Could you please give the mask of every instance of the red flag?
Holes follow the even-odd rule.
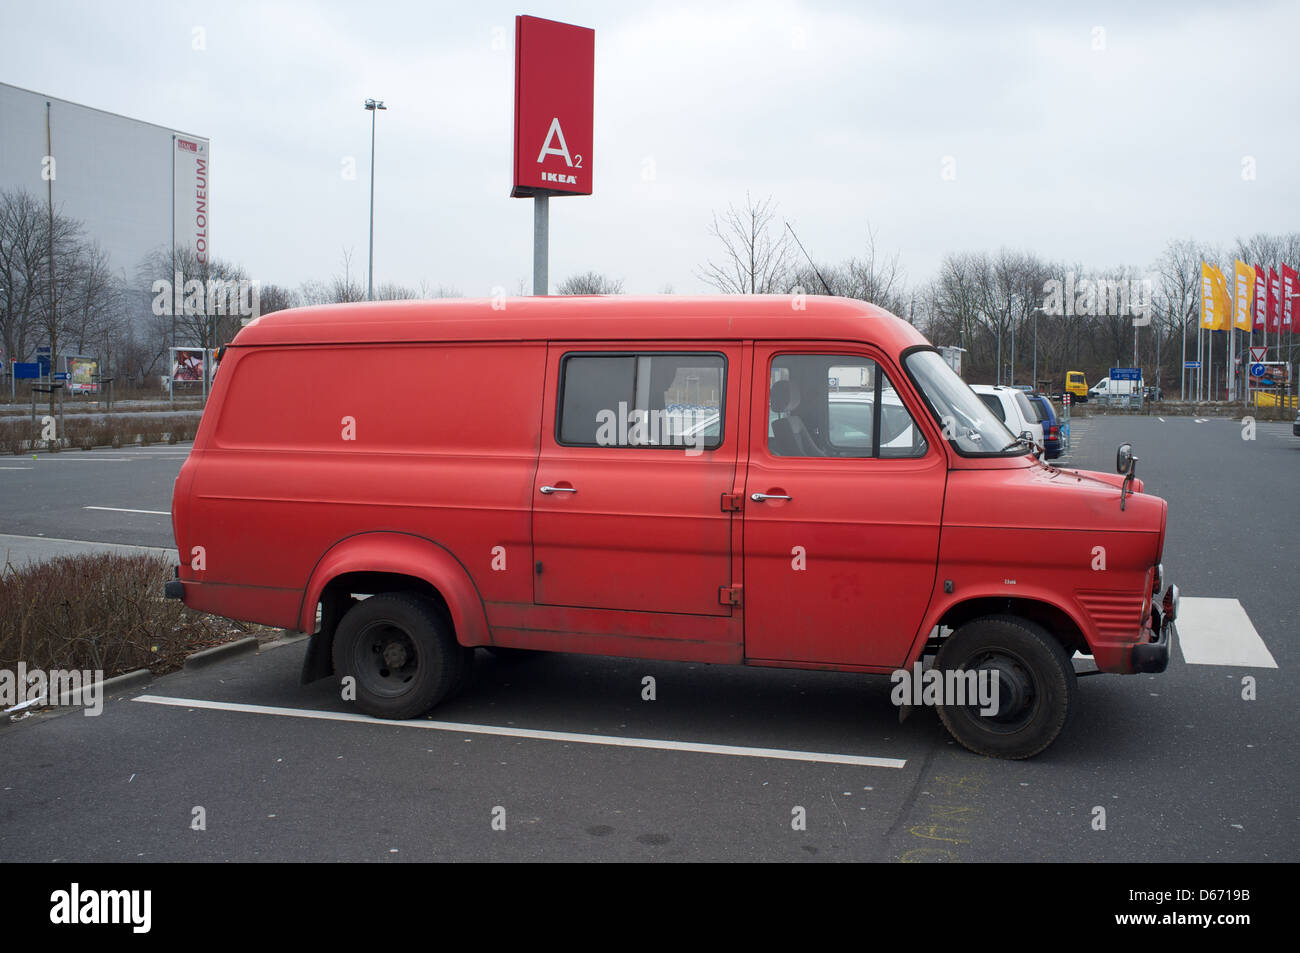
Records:
[[[1281,285],[1282,293],[1281,306],[1282,318],[1281,327],[1282,331],[1290,331],[1292,327],[1293,299],[1292,295],[1297,291],[1297,272],[1284,263],[1281,267]]]
[[[1267,273],[1261,266],[1255,265],[1254,317],[1253,331],[1263,331],[1265,327],[1267,303]]]
[[[1269,274],[1267,312],[1267,331],[1276,333],[1279,329],[1279,316],[1278,303],[1280,295],[1280,280],[1276,271],[1270,267]]]

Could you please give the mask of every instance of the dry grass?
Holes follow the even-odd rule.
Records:
[[[0,669],[14,670],[21,660],[31,669],[100,669],[106,677],[147,667],[158,674],[180,667],[188,654],[244,635],[254,628],[187,609],[180,601],[163,599],[163,585],[173,572],[170,561],[160,556],[96,554],[60,557],[18,569],[7,563],[0,571]]]

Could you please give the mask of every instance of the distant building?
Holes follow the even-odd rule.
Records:
[[[210,141],[206,138],[0,83],[0,189],[24,188],[46,202],[52,194],[55,210],[84,224],[86,237],[97,241],[110,254],[113,270],[134,279],[141,261],[152,252],[176,244],[191,245],[204,255],[210,246]]]

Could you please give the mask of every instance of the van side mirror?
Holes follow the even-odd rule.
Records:
[[[1117,451],[1116,460],[1117,472],[1125,474],[1125,478],[1121,486],[1121,512],[1125,509],[1126,496],[1132,492],[1131,488],[1135,477],[1136,464],[1139,459],[1132,454],[1131,444],[1126,443],[1120,445]]]

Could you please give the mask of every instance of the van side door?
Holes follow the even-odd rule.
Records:
[[[547,384],[539,458],[533,489],[534,602],[538,605],[731,617],[733,610],[722,591],[733,585],[733,525],[741,515],[723,499],[734,495],[740,424],[740,343],[724,342],[701,344],[554,342],[548,348]]]
[[[755,345],[749,457],[745,481],[744,576],[746,661],[892,669],[904,662],[929,604],[935,580],[947,461],[931,420],[909,388],[896,387],[899,372],[886,370],[880,355],[864,345]]]

